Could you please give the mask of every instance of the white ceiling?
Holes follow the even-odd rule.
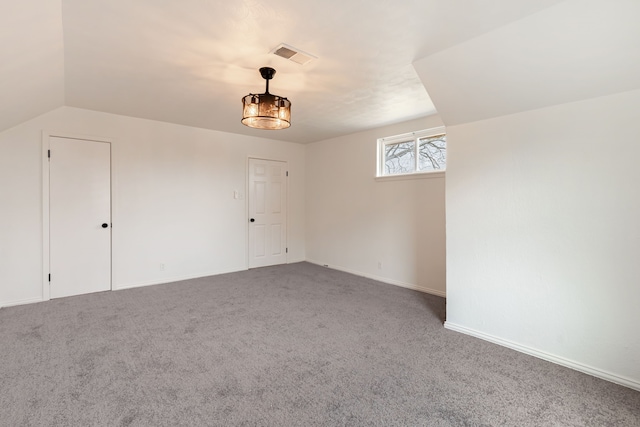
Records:
[[[640,0],[567,0],[556,5],[499,28],[416,61],[415,67],[437,107],[440,115],[447,125],[453,125],[626,91],[640,89]]]
[[[0,1],[0,131],[16,125],[58,107],[64,105],[64,50],[62,36],[62,25],[60,1],[35,0],[33,1]]]
[[[418,59],[428,57],[561,2],[557,0],[341,0],[308,1],[294,0],[134,0],[31,0],[27,2],[4,2],[0,7],[0,56],[3,60],[0,69],[0,131],[62,105],[213,129],[303,143],[316,141],[433,114],[435,109],[412,63]],[[292,100],[292,127],[282,131],[258,131],[240,125],[241,97],[251,92],[264,92],[264,83],[257,70],[264,65],[278,70],[269,90]],[[319,57],[313,62],[302,66],[267,53],[283,42]]]

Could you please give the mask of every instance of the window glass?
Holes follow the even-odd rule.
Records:
[[[403,175],[417,173],[442,172],[446,169],[446,135],[443,127],[442,127],[378,139],[378,176]]]
[[[422,138],[419,139],[419,154],[418,171],[433,171],[444,170],[446,166],[446,135],[440,135]]]
[[[385,162],[385,174],[392,174],[411,173],[415,171],[415,144],[413,140],[408,142],[404,142],[389,144],[384,145]]]

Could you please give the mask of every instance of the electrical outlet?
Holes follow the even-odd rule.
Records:
[[[160,267],[160,271],[164,271],[165,269],[165,264],[163,263],[161,263],[159,269]]]
[[[379,261],[377,264],[378,269],[382,269],[382,262]]]

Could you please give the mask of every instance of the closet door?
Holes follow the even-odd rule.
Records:
[[[49,177],[50,189],[49,209],[50,229],[50,297],[55,298],[108,290],[111,290],[111,204],[110,143],[68,138],[52,137],[50,141]]]

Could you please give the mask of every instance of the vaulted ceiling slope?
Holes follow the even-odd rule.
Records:
[[[61,2],[53,0],[36,0],[32,1],[0,1],[0,131],[4,130],[51,110],[64,105],[64,55],[62,31]]]
[[[415,62],[415,67],[446,125],[455,125],[553,105],[592,98],[640,88],[640,0],[568,0],[444,50],[435,53]]]
[[[0,58],[0,131],[63,105],[225,131],[303,143],[316,141],[432,114],[435,108],[413,65],[417,58],[430,58],[505,26],[519,27],[522,20],[563,2],[559,0],[349,0],[300,1],[286,0],[182,0],[30,0],[26,2],[2,2],[0,9]],[[243,95],[264,91],[264,82],[257,71],[260,66],[270,66],[278,70],[270,86],[271,92],[289,97],[293,104],[292,128],[282,131],[257,131],[240,125],[240,100]],[[433,73],[427,64],[423,78],[447,110],[461,99],[441,100],[450,92],[446,73]],[[317,57],[315,61],[302,66],[268,53],[283,41]]]

